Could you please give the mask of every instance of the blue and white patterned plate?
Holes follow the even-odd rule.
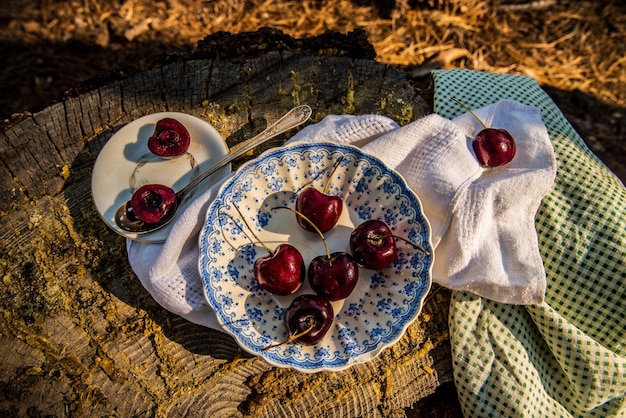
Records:
[[[224,330],[233,335],[244,350],[262,357],[274,366],[289,367],[306,372],[326,370],[340,370],[371,359],[400,339],[406,329],[418,316],[431,285],[432,250],[429,224],[423,214],[419,199],[407,186],[403,178],[379,160],[351,146],[316,142],[312,143],[298,142],[283,147],[272,149],[244,165],[222,186],[216,199],[208,209],[206,220],[199,237],[199,267],[207,299]],[[358,284],[349,297],[333,303],[335,314],[333,325],[322,341],[313,347],[290,343],[263,351],[267,346],[287,339],[283,319],[285,310],[297,295],[312,292],[307,280],[296,294],[289,296],[276,296],[259,288],[253,274],[253,260],[268,254],[254,239],[247,228],[251,227],[259,239],[272,249],[286,241],[299,249],[307,266],[311,259],[326,252],[320,236],[300,229],[291,210],[271,210],[278,206],[295,207],[296,193],[308,186],[322,188],[330,177],[328,193],[342,196],[345,208],[337,226],[325,234],[330,251],[349,251],[349,236],[354,227],[367,219],[379,219],[386,222],[394,234],[406,237],[428,251],[428,256],[398,239],[398,256],[394,264],[380,271],[360,269]],[[342,156],[339,168],[331,175],[333,167]],[[236,207],[240,210],[245,220],[238,214]]]

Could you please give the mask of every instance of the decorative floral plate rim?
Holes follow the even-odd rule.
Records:
[[[115,132],[99,152],[93,167],[91,183],[91,193],[96,209],[103,220],[112,230],[127,238],[140,241],[157,243],[165,241],[174,222],[154,232],[142,234],[126,231],[118,227],[115,221],[115,212],[119,206],[130,199],[134,190],[144,184],[151,183],[165,184],[177,191],[186,185],[192,178],[210,167],[229,152],[228,147],[217,130],[209,123],[190,114],[179,112],[157,112],[133,120]],[[176,119],[184,125],[190,133],[191,141],[188,152],[181,157],[167,160],[152,154],[147,147],[147,139],[153,134],[157,121],[167,117]],[[221,169],[197,186],[182,203],[178,212],[182,213],[195,196],[214,183],[230,174],[230,165]]]
[[[419,198],[408,186],[402,176],[378,159],[353,146],[322,142],[294,142],[281,147],[271,149],[240,167],[221,187],[216,198],[209,206],[199,236],[199,270],[207,300],[214,311],[223,330],[232,335],[245,351],[263,358],[274,366],[289,367],[305,372],[328,370],[338,371],[374,358],[401,338],[409,325],[417,319],[432,283],[431,273],[433,260],[430,226],[423,212]],[[291,343],[265,350],[267,346],[283,340],[287,337],[282,320],[286,308],[296,295],[312,293],[306,279],[301,289],[292,296],[274,296],[260,288],[253,277],[252,266],[256,258],[267,254],[244,229],[254,228],[256,235],[271,248],[285,241],[293,244],[302,252],[306,265],[314,256],[323,254],[323,243],[318,235],[303,230],[297,225],[294,214],[287,210],[271,210],[278,205],[294,207],[296,192],[309,185],[322,188],[340,155],[343,159],[331,177],[329,193],[341,195],[344,200],[344,211],[337,226],[325,234],[331,252],[349,250],[349,234],[354,227],[366,219],[375,218],[385,220],[394,234],[403,235],[427,250],[427,255],[398,240],[398,257],[392,266],[380,271],[359,268],[359,281],[354,291],[344,300],[333,302],[335,317],[330,330],[321,342],[314,346]],[[242,213],[245,223],[237,211]]]

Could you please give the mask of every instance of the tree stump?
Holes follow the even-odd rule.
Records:
[[[412,82],[404,71],[374,62],[361,34],[340,38],[336,46],[323,38],[296,40],[268,31],[251,35],[245,43],[234,35],[218,34],[202,42],[193,57],[162,57],[161,64],[134,74],[116,73],[95,81],[40,112],[26,118],[0,132],[0,216],[0,272],[3,282],[0,292],[0,410],[9,416],[258,416],[334,416],[349,417],[418,415],[410,408],[453,378],[447,325],[449,294],[445,288],[429,297],[421,315],[399,342],[373,360],[340,372],[302,373],[270,366],[264,360],[244,353],[228,334],[197,326],[159,307],[141,285],[128,265],[124,239],[108,229],[95,210],[90,195],[91,169],[100,150],[115,131],[136,118],[159,111],[183,111],[212,123],[230,146],[259,131],[296,104],[309,104],[314,110],[313,123],[330,114],[384,114],[403,125],[430,112],[431,88],[421,89]],[[296,132],[290,132],[246,156],[247,160],[270,146],[278,146]],[[224,56],[224,51],[235,51],[232,56]]]

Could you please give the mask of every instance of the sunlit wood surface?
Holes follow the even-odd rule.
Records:
[[[403,416],[404,410],[452,379],[447,321],[449,294],[443,290],[430,297],[420,317],[399,342],[371,361],[344,371],[307,374],[272,367],[263,360],[244,353],[229,335],[189,323],[161,308],[142,287],[127,263],[124,239],[107,228],[95,210],[90,193],[91,170],[100,149],[118,129],[140,116],[159,111],[184,111],[212,123],[231,146],[259,131],[295,105],[307,103],[314,109],[312,123],[329,114],[386,114],[403,125],[429,112],[431,87],[422,90],[414,85],[404,72],[370,60],[273,52],[239,63],[205,59],[179,59],[144,72],[107,81],[89,91],[53,105],[0,133],[0,277],[0,409],[12,416],[246,416],[265,417],[288,416]],[[291,132],[247,156],[247,160],[267,147],[279,145],[295,132]]]

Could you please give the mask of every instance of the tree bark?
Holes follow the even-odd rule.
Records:
[[[0,275],[3,281],[0,291],[0,410],[10,415],[99,416],[330,416],[353,417],[404,415],[412,405],[453,379],[447,323],[449,293],[444,289],[429,297],[421,315],[399,342],[373,360],[344,371],[309,374],[272,367],[261,359],[244,353],[228,334],[197,326],[161,308],[143,288],[128,265],[124,239],[107,228],[91,202],[90,175],[96,156],[111,135],[133,119],[159,111],[182,111],[211,122],[231,146],[259,131],[293,106],[306,103],[314,109],[313,123],[330,114],[385,114],[403,125],[430,112],[430,87],[420,89],[400,70],[346,53],[332,55],[303,52],[303,41],[275,48],[246,59],[213,56],[201,47],[196,56],[167,58],[162,64],[136,74],[104,78],[0,132],[0,215]],[[280,145],[296,131],[286,134],[243,158],[239,163],[272,146]]]

